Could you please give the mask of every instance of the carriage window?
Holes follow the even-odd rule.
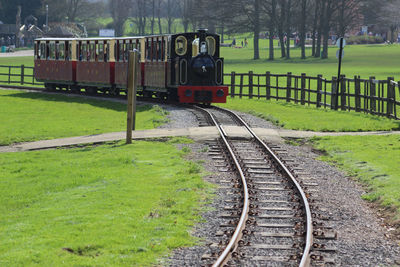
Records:
[[[206,37],[206,40],[208,48],[208,54],[212,56],[216,55],[215,54],[216,46],[216,41],[214,37],[210,36]]]
[[[51,60],[55,60],[56,52],[55,54],[56,50],[55,52],[56,46],[55,48],[55,43],[50,43],[49,46],[49,59]]]
[[[147,60],[150,60],[151,58],[151,43],[152,42],[148,41],[146,43],[146,56]]]
[[[123,44],[122,42],[118,44],[119,54],[119,61],[122,62],[124,61],[124,53]]]
[[[105,43],[104,46],[104,62],[108,62],[109,61],[110,53],[109,47],[110,45],[109,43]]]
[[[89,52],[88,51],[88,45],[86,43],[82,43],[81,46],[81,55],[80,57],[82,61],[87,61],[88,59]]]
[[[67,56],[66,60],[71,60],[72,58],[72,44],[70,43],[68,43],[68,47]]]
[[[39,50],[40,57],[41,59],[45,59],[46,57],[46,47],[45,43],[40,43],[40,52]]]
[[[158,41],[157,44],[157,60],[159,60],[159,62],[162,58],[162,46],[161,41]]]
[[[95,61],[95,57],[96,53],[95,49],[95,45],[94,43],[90,43],[89,46],[89,61]]]
[[[184,36],[180,36],[176,38],[175,43],[175,52],[177,55],[182,56],[186,54],[187,50],[187,40]]]
[[[60,60],[64,60],[65,58],[65,45],[64,43],[60,43],[59,45],[58,43],[58,58],[56,59]]]
[[[100,61],[104,61],[104,44],[102,43],[100,43],[96,45],[97,47],[97,52],[96,52],[98,56],[97,55],[97,60]]]

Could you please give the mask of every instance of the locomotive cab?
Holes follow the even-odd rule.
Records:
[[[198,32],[173,35],[171,43],[172,44],[171,51],[171,84],[177,86],[177,94],[179,98],[179,102],[192,103],[208,103],[215,102],[222,103],[226,102],[226,96],[228,93],[228,87],[222,86],[223,80],[223,59],[219,57],[219,36],[214,34],[210,34],[205,30],[199,30]]]

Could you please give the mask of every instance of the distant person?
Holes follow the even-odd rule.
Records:
[[[235,47],[236,45],[236,40],[234,36],[232,42],[232,47]]]
[[[248,43],[247,38],[245,38],[244,41],[244,47],[247,47]]]
[[[241,44],[241,46],[244,47],[244,43],[242,39]]]

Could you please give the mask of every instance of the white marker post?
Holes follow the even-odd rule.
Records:
[[[135,130],[136,110],[136,102],[137,82],[138,56],[139,52],[135,49],[129,52],[128,69],[128,83],[127,87],[128,93],[127,101],[128,99],[127,112],[127,125],[126,144],[132,144],[132,131]]]

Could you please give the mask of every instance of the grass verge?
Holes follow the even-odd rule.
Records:
[[[357,178],[367,187],[367,193],[362,197],[366,200],[379,203],[392,212],[391,217],[398,222],[400,222],[400,135],[387,135],[385,136],[351,136],[329,137],[315,138],[312,140],[316,148],[327,152],[327,156],[322,156],[321,159],[329,162],[337,166],[346,171],[349,175]]]
[[[382,117],[353,112],[333,111],[326,109],[310,107],[278,101],[270,101],[254,99],[250,99],[228,98],[226,104],[220,104],[221,107],[225,107],[231,109],[249,113],[267,120],[287,129],[317,131],[331,131],[335,132],[346,131],[376,131],[400,129],[400,122]]]
[[[0,145],[5,145],[17,142],[34,141],[38,140],[58,138],[110,132],[122,131],[126,129],[126,105],[121,103],[63,95],[34,93],[28,92],[9,90],[0,90]],[[137,118],[136,123],[137,129],[150,129],[158,126],[165,122],[165,112],[157,106],[144,105],[137,107]]]
[[[193,245],[196,241],[189,233],[190,229],[199,218],[199,204],[209,197],[211,187],[201,179],[202,168],[195,163],[183,160],[186,153],[175,148],[175,141],[164,142],[135,142],[131,145],[111,144],[94,147],[0,154],[0,239],[0,266],[154,266],[159,258],[171,250],[179,247]]]

